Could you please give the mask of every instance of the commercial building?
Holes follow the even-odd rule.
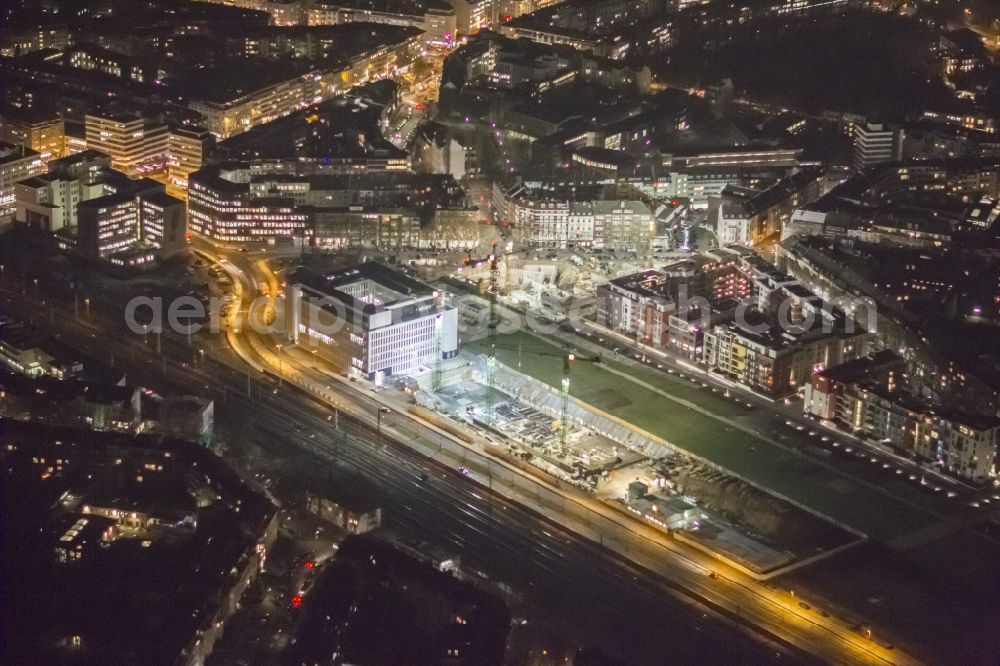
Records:
[[[0,142],[23,145],[39,153],[43,162],[63,157],[66,152],[65,124],[57,114],[43,115],[31,113],[17,114],[6,112],[0,116]]]
[[[390,376],[413,375],[430,370],[441,360],[454,357],[458,352],[458,311],[448,303],[446,296],[402,274],[376,263],[365,263],[352,268],[316,276],[301,274],[288,281],[285,309],[285,328],[289,342],[315,349],[317,354],[350,376],[366,378],[380,385]]]
[[[475,247],[484,233],[482,216],[477,209],[464,206],[464,193],[451,176],[404,173],[309,175],[270,171],[267,165],[248,163],[231,163],[203,168],[190,177],[188,211],[192,230],[214,239],[229,242],[262,241],[285,239],[329,248],[372,247],[387,251],[410,250],[467,249]]]
[[[55,233],[67,228],[76,228],[78,221],[78,205],[82,202],[102,196],[114,188],[113,182],[124,178],[124,174],[110,171],[111,157],[95,151],[85,151],[70,156],[49,162],[47,173],[24,180],[15,185],[16,211],[14,220],[33,229],[51,233]]]
[[[856,125],[854,131],[854,145],[853,166],[860,170],[884,162],[898,161],[902,159],[904,133],[902,129],[879,123],[869,123]]]
[[[12,222],[16,211],[16,196],[15,189],[17,183],[42,173],[45,168],[41,155],[36,151],[21,145],[16,145],[5,143],[0,143],[0,228]]]
[[[137,177],[163,171],[166,167],[169,147],[169,128],[164,124],[131,114],[108,112],[109,113],[87,113],[85,123],[87,148],[110,155],[113,169],[121,171],[130,177]]]
[[[766,149],[762,148],[750,150],[738,150],[698,153],[686,155],[673,156],[671,160],[671,166],[678,169],[688,169],[709,168],[726,170],[737,169],[753,170],[782,169],[790,169],[799,166],[799,157],[802,151],[798,149],[788,149],[784,148]]]
[[[257,199],[252,196],[249,185],[249,171],[238,166],[233,168],[221,167],[208,167],[193,173],[189,178],[188,201],[188,216],[191,230],[215,240],[228,242],[266,241],[270,239],[283,238],[304,240],[311,236],[312,232],[309,214],[296,208],[290,199]]]
[[[524,248],[585,248],[641,251],[648,247],[654,231],[654,212],[645,202],[635,199],[614,198],[615,192],[602,189],[566,193],[566,199],[553,192],[539,197],[518,188],[510,191],[495,190],[494,194],[502,199],[494,208],[497,224],[511,228],[512,238]]]
[[[178,127],[170,130],[168,140],[168,186],[172,194],[177,193],[186,198],[189,175],[201,168],[211,148],[214,144],[214,137],[207,129],[199,127]]]
[[[137,268],[149,266],[158,259],[167,258],[183,250],[186,243],[186,220],[184,202],[164,193],[164,185],[143,179],[117,192],[82,202],[78,205],[78,222],[75,235],[65,234],[73,245],[65,247],[91,260],[104,261],[118,267]]]
[[[498,11],[501,0],[450,0],[450,3],[456,14],[456,26],[459,35],[474,35],[481,31],[489,28],[498,23]]]

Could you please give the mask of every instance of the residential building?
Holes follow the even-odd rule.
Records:
[[[335,501],[318,492],[307,491],[305,495],[305,508],[316,516],[333,524],[350,534],[363,534],[379,528],[382,523],[381,508],[376,505],[362,501]]]
[[[597,287],[595,320],[598,324],[652,346],[672,349],[676,352],[693,360],[700,360],[705,330],[712,324],[731,320],[738,304],[751,301],[755,294],[756,275],[752,266],[769,264],[758,259],[747,248],[719,248],[672,263],[658,270],[652,269],[614,279]]]
[[[821,419],[834,421],[841,420],[846,411],[844,405],[839,402],[839,397],[844,394],[849,386],[864,382],[870,385],[882,387],[884,391],[893,392],[906,386],[906,361],[892,350],[883,350],[838,365],[823,369],[812,376],[809,384],[805,387],[803,407],[806,413]]]
[[[350,76],[338,68],[338,71],[318,70],[268,84],[252,90],[228,95],[219,95],[214,98],[205,97],[189,100],[189,107],[204,116],[206,128],[220,140],[268,123],[332,96],[346,87],[344,81],[350,81]]]
[[[601,249],[632,250],[639,252],[648,247],[653,234],[654,216],[649,206],[642,201],[606,198],[607,193],[580,194],[574,199],[522,197],[523,191],[517,191],[504,207],[495,209],[497,213],[510,215],[509,222],[514,240],[524,247],[562,249],[575,247]]]
[[[671,293],[668,277],[664,272],[652,269],[619,278],[597,287],[595,321],[606,328],[622,333],[646,344],[662,347],[668,344],[668,318],[678,307]]]
[[[33,377],[53,377],[60,380],[80,376],[84,369],[84,364],[80,354],[43,335],[36,329],[24,323],[6,318],[0,318],[0,362],[14,372]]]
[[[754,300],[742,303],[736,310],[732,321],[712,324],[710,330],[705,332],[702,361],[707,367],[768,396],[781,397],[806,386],[815,372],[865,355],[875,336],[861,328],[840,308],[816,296],[791,279],[776,272],[759,275],[754,282]]]
[[[784,225],[797,208],[816,199],[821,195],[824,181],[823,169],[819,167],[808,167],[797,171],[766,189],[758,190],[732,185],[725,186],[714,205],[710,204],[715,220],[715,226],[719,244],[724,246],[734,244],[752,247],[779,238]]]
[[[886,350],[814,374],[805,390],[803,408],[806,413],[831,422],[860,437],[892,447],[906,454],[938,463],[944,471],[975,482],[983,482],[995,477],[997,445],[1000,441],[1000,419],[994,416],[979,415],[939,407],[910,393],[906,386],[905,360],[893,351]]]

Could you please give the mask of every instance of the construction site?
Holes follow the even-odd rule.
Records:
[[[863,540],[863,535],[849,531],[765,491],[618,416],[610,371],[604,369],[601,356],[563,348],[527,333],[497,335],[503,324],[499,299],[502,290],[502,257],[495,253],[480,261],[489,270],[480,295],[466,301],[467,314],[484,326],[468,328],[461,357],[441,364],[413,386],[411,392],[421,414],[470,442],[477,437],[488,441],[487,449],[499,457],[574,486],[643,521],[728,561],[757,577],[764,579]],[[573,394],[575,372],[585,379],[586,391]],[[606,386],[599,390],[603,410],[590,402],[595,384]],[[621,408],[631,404],[626,396],[620,396]]]

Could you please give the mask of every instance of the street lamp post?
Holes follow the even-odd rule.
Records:
[[[279,389],[282,385],[283,373],[283,361],[281,353],[284,345],[280,343],[276,344],[278,361],[279,367]]]
[[[377,443],[380,444],[382,443],[381,432],[381,423],[383,414],[387,414],[391,412],[391,410],[385,407],[378,407],[377,414]]]
[[[89,321],[90,318],[90,299],[88,298],[84,298],[84,302],[85,306],[86,316]]]

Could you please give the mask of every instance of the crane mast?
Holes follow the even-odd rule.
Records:
[[[496,331],[498,327],[499,319],[497,307],[498,276],[499,272],[498,257],[496,251],[496,241],[492,241],[492,252],[489,257],[490,267],[490,276],[488,288],[489,304],[488,334],[490,339],[490,349],[487,359],[487,423],[491,426],[494,420],[496,364]]]

